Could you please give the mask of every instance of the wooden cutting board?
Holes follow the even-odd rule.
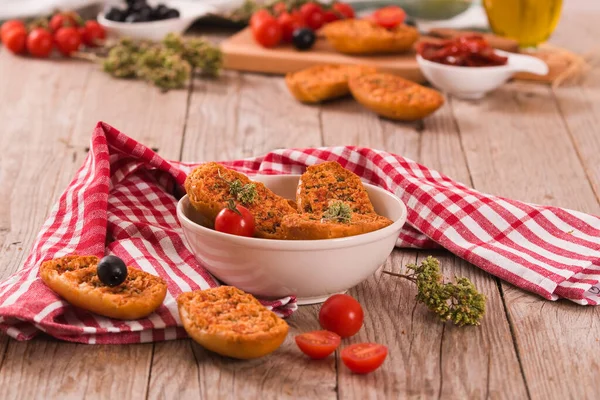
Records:
[[[331,63],[340,64],[358,64],[376,67],[379,71],[393,73],[417,82],[425,81],[416,61],[414,52],[398,55],[351,56],[338,53],[329,45],[325,39],[318,39],[313,48],[307,51],[298,51],[291,45],[282,45],[272,49],[265,49],[254,41],[250,29],[246,28],[220,44],[224,57],[224,67],[227,69],[275,74],[284,74],[297,71],[311,66]]]

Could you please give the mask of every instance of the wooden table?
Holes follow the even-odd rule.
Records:
[[[511,83],[477,103],[450,99],[439,112],[417,124],[400,124],[378,118],[349,99],[315,107],[300,105],[290,97],[281,78],[228,72],[219,81],[194,80],[188,89],[164,94],[142,83],[110,79],[94,65],[75,61],[49,61],[18,58],[0,48],[0,278],[5,278],[20,267],[50,208],[84,160],[91,130],[101,119],[154,148],[165,158],[194,161],[231,159],[262,154],[274,148],[351,144],[379,148],[407,156],[480,190],[532,202],[563,206],[600,215],[600,71],[595,67],[581,85],[554,90],[537,84]],[[415,288],[409,283],[378,273],[350,291],[366,308],[365,326],[350,342],[371,341],[389,345],[390,355],[382,368],[369,376],[351,375],[336,356],[314,363],[302,357],[292,341],[293,334],[318,328],[316,306],[303,307],[289,319],[291,334],[281,349],[268,358],[240,363],[215,356],[188,340],[125,346],[103,346],[63,343],[44,336],[22,343],[0,335],[0,399],[67,398],[302,398],[313,399],[418,398],[597,399],[600,373],[600,308],[578,306],[566,301],[550,302],[499,281],[446,252],[437,252],[446,276],[466,275],[488,296],[487,313],[480,327],[458,328],[440,323],[414,300]],[[595,48],[600,32],[600,7],[582,0],[566,2],[564,15],[552,42],[583,53]],[[399,272],[404,264],[424,258],[432,252],[397,250],[382,268]]]

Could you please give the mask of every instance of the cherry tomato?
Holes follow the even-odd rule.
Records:
[[[324,11],[323,17],[324,21],[324,24],[326,24],[340,19],[337,14],[333,11],[329,10],[325,11]]]
[[[390,29],[395,27],[403,23],[406,17],[405,11],[401,8],[397,6],[388,6],[377,10],[374,12],[373,17],[376,23],[385,28]]]
[[[348,295],[344,294],[337,294],[328,298],[323,304],[319,313],[320,326],[329,331],[335,332],[343,338],[352,336],[358,332],[362,326],[364,315],[362,307],[355,299]]]
[[[0,38],[4,43],[4,37],[5,33],[15,28],[21,28],[26,31],[26,27],[25,25],[22,21],[18,20],[9,20],[2,24],[0,28]]]
[[[31,31],[28,35],[26,44],[28,52],[34,57],[45,58],[49,56],[52,50],[53,46],[53,40],[52,36],[50,32],[43,28],[36,28]]]
[[[335,11],[344,18],[347,19],[351,19],[355,17],[355,13],[354,10],[349,4],[341,2],[335,2],[332,8]]]
[[[341,351],[341,358],[345,365],[353,372],[357,374],[364,374],[372,372],[381,366],[385,359],[388,353],[388,348],[382,345],[373,343],[361,343],[348,346]]]
[[[313,30],[317,30],[323,26],[324,22],[324,12],[321,6],[313,2],[308,2],[310,3],[306,3],[300,7],[300,11],[307,26]]]
[[[79,31],[74,27],[63,27],[58,30],[55,34],[54,38],[56,43],[57,49],[65,56],[69,56],[80,48],[82,40]]]
[[[274,17],[271,16],[258,20],[251,28],[254,38],[258,43],[264,47],[271,48],[277,46],[281,42],[282,36],[282,28]]]
[[[298,13],[292,14],[286,12],[282,12],[277,19],[277,21],[281,27],[282,33],[282,40],[285,42],[291,42],[293,34],[295,30],[302,27],[303,25]]]
[[[102,41],[106,38],[106,33],[104,29],[98,22],[91,20],[85,22],[83,29],[80,28],[79,31],[83,42],[86,46],[93,47],[100,45]]]
[[[252,28],[260,21],[267,19],[272,18],[272,16],[267,9],[261,9],[257,11],[252,15],[249,25]]]
[[[247,208],[239,204],[237,204],[234,209],[231,205],[221,210],[218,214],[215,220],[215,230],[221,232],[242,236],[252,237],[254,233],[255,227],[254,217]]]
[[[296,343],[303,353],[314,359],[322,359],[328,356],[336,350],[341,341],[341,337],[333,332],[323,330],[321,331],[314,331],[302,334],[295,337]]]
[[[57,32],[60,28],[65,27],[77,27],[77,21],[74,14],[70,13],[58,13],[53,15],[49,23],[49,27],[52,32]]]
[[[3,43],[6,48],[14,54],[18,54],[23,53],[26,48],[27,31],[22,27],[17,26],[13,28],[13,29],[7,30],[3,33]]]
[[[285,3],[283,2],[277,2],[272,6],[273,12],[275,16],[278,16],[285,12],[287,12],[287,7]]]

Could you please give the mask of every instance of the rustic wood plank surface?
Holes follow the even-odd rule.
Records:
[[[231,72],[214,81],[195,79],[187,90],[164,93],[137,82],[111,80],[94,66],[83,62],[32,60],[14,57],[0,48],[0,219],[0,280],[19,268],[49,210],[84,159],[91,130],[98,120],[106,121],[153,148],[166,158],[189,161],[222,160],[258,155],[276,148],[350,144],[380,148],[407,156],[477,189],[533,202],[554,204],[600,215],[600,142],[596,130],[600,116],[600,73],[596,65],[581,85],[556,89],[525,83],[511,83],[477,103],[450,99],[440,111],[424,121],[404,125],[381,119],[347,99],[314,107],[298,104],[289,95],[281,78]],[[594,398],[595,380],[600,371],[596,355],[600,352],[599,309],[562,302],[552,303],[505,284],[444,251],[432,253],[442,261],[445,275],[467,275],[488,298],[487,313],[480,328],[460,328],[440,324],[414,300],[415,289],[410,283],[381,273],[382,269],[399,272],[407,263],[419,261],[431,252],[397,250],[375,275],[349,292],[363,304],[367,318],[359,334],[347,342],[372,341],[388,344],[391,354],[382,368],[370,376],[351,375],[337,356],[314,363],[300,355],[293,342],[294,334],[318,328],[318,306],[303,307],[289,320],[291,332],[281,349],[267,359],[245,362],[227,360],[211,354],[189,340],[127,346],[91,346],[63,343],[43,336],[28,342],[17,342],[0,334],[0,398],[255,398],[359,399],[368,398],[482,398],[533,399]],[[600,33],[600,6],[582,0],[569,2],[552,42],[583,53],[598,48],[595,39]]]

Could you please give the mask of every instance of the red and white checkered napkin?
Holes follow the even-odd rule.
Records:
[[[186,336],[180,326],[175,298],[182,292],[214,286],[218,284],[187,249],[176,216],[176,202],[187,173],[194,165],[166,161],[148,148],[104,123],[99,123],[93,133],[90,151],[86,161],[53,209],[43,227],[23,268],[0,284],[0,329],[15,338],[26,341],[42,330],[60,339],[86,343],[133,343],[173,339]],[[600,218],[560,208],[533,205],[480,193],[401,156],[367,148],[349,147],[277,150],[262,157],[223,163],[246,174],[262,173],[267,174],[303,173],[305,166],[334,159],[367,181],[393,192],[404,201],[408,209],[408,223],[396,244],[401,247],[428,248],[443,247],[490,273],[519,287],[553,300],[563,297],[583,305],[600,303]],[[41,261],[72,253],[98,255],[115,254],[131,265],[162,277],[168,282],[168,293],[164,304],[150,318],[134,321],[119,321],[101,317],[73,307],[56,296],[37,276]],[[296,309],[295,298],[290,297],[266,304],[285,317]]]

